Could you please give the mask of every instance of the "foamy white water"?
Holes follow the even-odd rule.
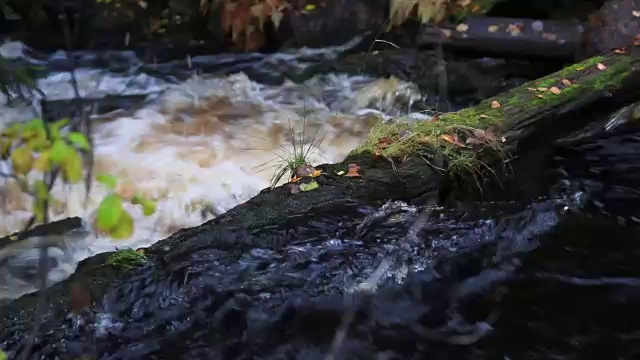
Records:
[[[374,79],[341,75],[321,75],[302,84],[288,82],[280,86],[265,86],[252,81],[242,73],[221,77],[195,76],[181,84],[173,85],[146,75],[126,77],[95,70],[79,69],[77,75],[81,94],[86,95],[162,93],[156,100],[127,117],[114,117],[96,121],[93,128],[96,174],[107,173],[122,179],[122,191],[134,189],[157,202],[157,213],[149,217],[143,216],[140,207],[126,206],[135,218],[135,232],[129,240],[117,241],[91,233],[87,236],[71,237],[65,240],[72,250],[65,257],[57,256],[58,266],[50,275],[51,281],[59,281],[73,272],[78,261],[97,253],[122,248],[148,246],[182,228],[196,226],[251,198],[268,185],[273,168],[259,166],[273,159],[285,149],[292,149],[290,127],[296,139],[305,138],[306,146],[323,136],[323,141],[311,157],[314,164],[339,161],[365,138],[370,128],[390,112],[406,112],[411,102],[419,98],[415,86],[393,79]],[[86,203],[84,185],[64,186],[58,183],[52,193],[60,201],[52,207],[50,214],[52,221],[76,215],[88,220],[108,191],[100,184],[94,181]],[[31,215],[31,199],[20,192],[14,184],[4,182],[0,189],[7,203],[0,207],[0,236],[20,230]],[[48,98],[67,99],[74,97],[69,74],[59,72],[39,81],[39,85]],[[32,284],[0,272],[0,297],[14,297],[33,289]],[[4,105],[0,127],[17,120],[25,120],[39,115],[39,109],[14,109]],[[0,249],[0,263],[5,256]],[[0,53],[10,52],[5,48]]]

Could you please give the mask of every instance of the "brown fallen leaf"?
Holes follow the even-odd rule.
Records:
[[[533,92],[537,90],[534,88],[527,88],[528,91]]]
[[[472,0],[458,0],[457,4],[463,7],[466,7],[471,4]]]
[[[360,166],[356,164],[349,164],[347,174],[344,176],[351,177],[361,177],[361,176],[358,172],[358,171],[360,168]]]
[[[597,63],[597,65],[596,65],[598,69],[602,71],[607,69],[606,65],[605,65],[601,63]]]
[[[479,115],[480,118],[488,118],[488,115],[484,114]]]
[[[615,50],[614,48],[614,53],[617,54],[622,54],[620,55],[627,54],[627,52],[625,48],[616,48]]]
[[[544,95],[538,94],[535,96],[542,99],[546,99],[546,97]]]
[[[549,89],[546,87],[538,87],[537,90],[541,92],[545,92]]]
[[[565,86],[569,86],[573,83],[570,80],[566,79],[562,79],[562,82]]]
[[[443,140],[459,147],[466,147],[465,145],[460,142],[456,134],[448,135],[450,134],[443,134],[438,137]]]
[[[497,101],[495,100],[491,102],[491,107],[495,109],[496,108],[502,107],[501,106],[501,104]]]
[[[636,35],[633,40],[633,45],[636,46],[640,46],[640,34],[638,35]]]
[[[392,142],[393,144],[393,139],[390,137],[382,137],[384,138],[379,138],[377,143],[376,146],[379,149],[384,149],[388,147]]]
[[[557,87],[554,86],[549,89],[550,92],[556,95],[560,94],[561,92],[561,90]]]

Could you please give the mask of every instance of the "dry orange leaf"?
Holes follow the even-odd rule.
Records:
[[[458,135],[452,134],[454,135],[445,134],[443,134],[438,137],[443,140],[459,147],[466,147],[465,145],[460,142],[457,136]]]
[[[301,177],[295,176],[290,179],[290,183],[295,183],[301,180]]]
[[[598,64],[596,65],[599,70],[604,70],[608,68],[604,65],[605,64],[600,63],[596,63]]]
[[[491,102],[491,107],[493,108],[497,108],[501,107],[501,104],[497,101],[495,100]]]
[[[348,167],[348,171],[346,175],[344,176],[353,177],[361,177],[361,176],[358,172],[358,171],[360,168],[360,166],[356,164],[349,164]]]
[[[561,90],[557,87],[554,86],[549,89],[550,92],[556,95],[560,94],[561,92]]]

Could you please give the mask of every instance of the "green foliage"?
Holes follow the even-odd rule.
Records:
[[[96,227],[101,231],[109,235],[115,239],[122,239],[130,237],[133,233],[135,229],[133,217],[123,208],[124,199],[115,192],[117,185],[117,179],[109,175],[101,174],[96,177],[98,181],[108,188],[110,192],[102,201],[99,206],[97,212]],[[135,194],[129,202],[134,205],[141,205],[145,216],[149,216],[155,213],[156,207],[153,202],[145,198],[139,194]]]
[[[70,123],[67,118],[54,123],[47,124],[39,118],[25,123],[14,123],[0,132],[0,157],[11,162],[13,173],[1,175],[17,182],[21,190],[29,194],[34,198],[32,211],[37,222],[45,222],[47,205],[55,200],[51,193],[53,174],[60,174],[65,184],[78,184],[84,177],[84,159],[83,152],[91,152],[91,144],[85,134],[79,132],[65,131],[64,127]],[[116,193],[117,179],[110,175],[97,175],[97,181],[108,187],[109,193],[100,204],[97,213],[96,225],[98,230],[116,239],[123,239],[131,236],[134,230],[134,219],[123,207],[124,200]],[[141,205],[144,215],[149,216],[156,212],[155,203],[136,194],[130,202],[135,205]]]

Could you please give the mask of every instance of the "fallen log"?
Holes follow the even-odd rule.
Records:
[[[473,16],[459,23],[446,23],[438,26],[434,25],[423,25],[417,38],[417,45],[421,47],[432,47],[442,44],[444,48],[450,51],[460,51],[484,56],[559,59],[573,60],[581,51],[583,40],[583,35],[588,27],[587,24],[568,21],[559,21]]]

